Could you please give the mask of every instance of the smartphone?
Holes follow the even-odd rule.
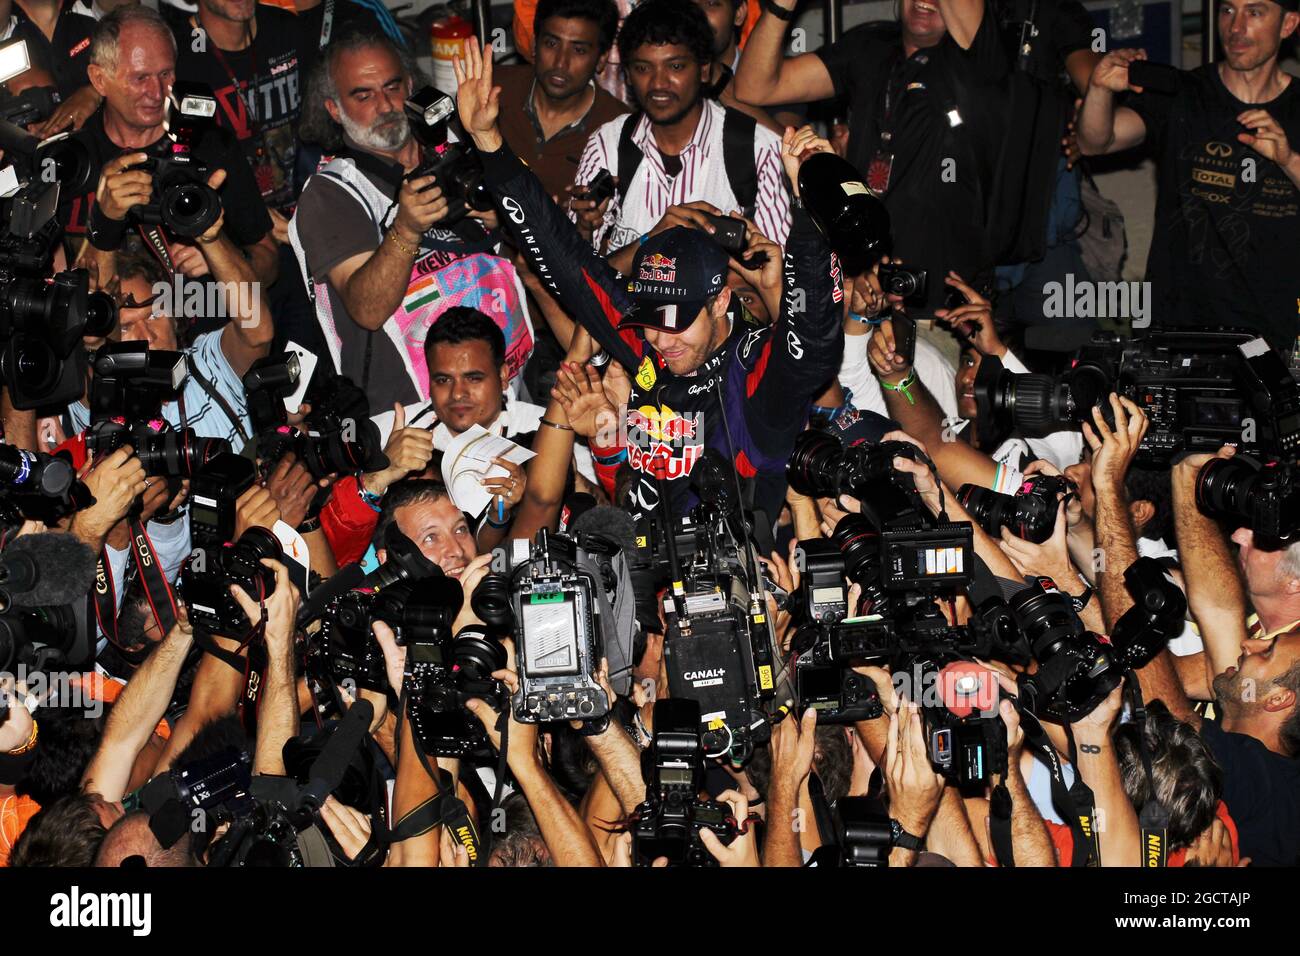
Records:
[[[914,364],[916,339],[916,326],[914,320],[903,314],[895,312],[891,317],[891,321],[895,343],[894,350],[897,355],[903,357],[909,366]]]
[[[578,194],[578,198],[593,200],[598,206],[614,194],[616,188],[613,177],[607,169],[601,169],[591,180],[582,187],[582,191]]]
[[[717,230],[712,237],[716,243],[733,256],[740,256],[744,251],[747,245],[746,225],[744,221],[727,216],[716,216],[705,213],[704,215]]]
[[[1137,86],[1147,90],[1170,95],[1177,94],[1179,87],[1177,75],[1179,71],[1173,66],[1141,60],[1136,60],[1129,65],[1129,82],[1131,86]]]

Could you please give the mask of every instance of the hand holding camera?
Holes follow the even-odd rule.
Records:
[[[289,451],[279,462],[266,480],[264,487],[271,497],[274,505],[278,510],[281,519],[292,527],[298,527],[305,518],[317,491],[318,485],[313,479],[310,470]],[[328,487],[328,479],[322,477],[318,487]]]
[[[1092,408],[1093,423],[1083,422],[1083,435],[1092,451],[1092,478],[1096,494],[1122,494],[1126,475],[1150,423],[1146,414],[1130,399],[1111,393],[1108,398],[1114,417],[1115,426],[1113,430],[1107,425],[1101,406]]]
[[[95,537],[102,537],[129,512],[136,498],[146,490],[146,472],[131,445],[123,445],[105,457],[91,463],[90,470],[81,477],[95,499],[95,504],[79,512],[75,519],[78,528]]]
[[[1099,87],[1114,93],[1120,93],[1130,90],[1137,93],[1142,93],[1142,87],[1132,85],[1129,73],[1130,65],[1137,61],[1147,59],[1145,50],[1135,49],[1120,49],[1107,54],[1095,67],[1089,83],[1090,87]]]
[[[883,776],[889,796],[889,812],[908,833],[921,838],[925,835],[938,808],[945,784],[943,775],[935,772],[932,765],[918,705],[903,698],[898,711],[890,716]]]
[[[1000,357],[1006,354],[1007,349],[1000,339],[993,323],[991,302],[965,282],[957,273],[950,271],[944,282],[950,287],[962,302],[948,308],[936,310],[936,317],[945,320],[952,329],[967,340],[983,355],[994,355]]]
[[[235,526],[231,540],[238,540],[250,528],[262,528],[270,531],[276,522],[282,518],[273,493],[263,486],[255,485],[242,492],[236,503]]]
[[[262,558],[259,563],[274,574],[274,586],[271,593],[252,596],[238,584],[230,584],[230,592],[250,622],[255,625],[261,620],[264,606],[266,618],[265,638],[271,654],[285,654],[292,648],[295,630],[295,620],[299,605],[299,591],[290,580],[285,563],[269,558]]]
[[[886,319],[876,328],[868,345],[868,357],[875,375],[883,384],[895,385],[907,378],[912,370],[911,362],[898,350],[893,323]]]
[[[153,189],[153,174],[141,166],[148,158],[146,153],[136,152],[124,155],[105,164],[96,193],[96,206],[105,218],[116,221],[124,221],[133,207],[149,203]]]
[[[576,216],[578,230],[588,241],[603,222],[616,188],[616,179],[607,170],[601,169],[591,181],[582,185],[571,185],[565,188],[570,195],[569,208]]]
[[[404,180],[398,195],[398,211],[392,227],[407,246],[418,246],[421,236],[433,225],[446,217],[448,210],[448,203],[441,188],[435,184],[435,176],[426,175]]]

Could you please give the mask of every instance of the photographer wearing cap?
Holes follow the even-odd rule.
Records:
[[[652,510],[660,500],[654,474],[667,478],[673,514],[683,514],[696,500],[685,481],[706,445],[724,453],[739,477],[756,479],[754,508],[774,517],[779,511],[785,487],[784,467],[796,434],[803,428],[810,402],[837,370],[842,345],[838,262],[800,207],[781,264],[769,256],[767,281],[785,282],[780,317],[769,327],[749,330],[729,317],[731,290],[724,285],[728,254],[701,229],[673,228],[643,243],[627,281],[592,251],[535,179],[505,147],[496,124],[498,91],[493,89],[491,61],[471,46],[466,62],[458,64],[460,117],[483,157],[488,185],[505,213],[503,220],[539,276],[546,277],[556,298],[632,378],[626,446],[592,449],[599,464],[614,465],[626,457],[638,479],[630,490],[630,510]],[[792,180],[804,156],[830,146],[807,129],[786,134],[781,157]],[[751,246],[767,241],[750,235]]]
[[[1127,49],[1110,52],[1094,70],[1079,121],[1078,141],[1084,155],[1112,154],[1148,142],[1159,166],[1154,233],[1146,277],[1152,284],[1154,322],[1196,328],[1246,327],[1259,330],[1275,348],[1291,349],[1296,339],[1295,299],[1300,291],[1293,265],[1300,243],[1300,84],[1278,67],[1279,46],[1300,27],[1296,0],[1222,0],[1218,6],[1217,34],[1223,39],[1224,59],[1187,72],[1152,66],[1152,83],[1166,70],[1167,91],[1135,84],[1129,72],[1147,58],[1144,50]]]
[[[59,217],[70,243],[89,232],[105,236],[94,247],[110,250],[120,247],[122,234],[132,225],[127,214],[132,205],[147,203],[156,184],[151,172],[132,168],[157,153],[160,142],[169,136],[167,123],[175,124],[177,110],[168,108],[175,75],[176,45],[170,29],[156,12],[144,6],[124,6],[103,17],[94,30],[88,71],[92,85],[104,98],[103,105],[74,136],[89,150],[96,190],[80,195],[60,195]],[[271,235],[271,223],[251,173],[232,135],[215,128],[206,128],[193,145],[193,157],[212,170],[225,170],[221,193],[230,238],[248,260],[254,278],[268,286],[275,278],[277,255]],[[141,227],[156,254],[190,277],[198,278],[209,274],[195,241],[168,236],[162,227]],[[131,202],[100,209],[107,190],[120,192]]]

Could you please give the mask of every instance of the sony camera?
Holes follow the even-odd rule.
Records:
[[[1226,443],[1286,459],[1300,450],[1300,388],[1277,353],[1253,332],[1227,330],[1187,332],[1153,331],[1132,340],[1098,331],[1063,375],[1013,374],[992,357],[981,363],[975,386],[979,423],[987,436],[1013,429],[1026,437],[1038,437],[1091,420],[1093,407],[1098,407],[1113,428],[1113,413],[1106,396],[1111,392],[1129,398],[1143,410],[1150,423],[1134,461],[1161,467],[1182,451],[1214,451]]]
[[[712,867],[719,865],[701,841],[699,833],[708,828],[725,845],[729,845],[737,834],[737,824],[728,805],[698,798],[704,775],[704,753],[699,730],[701,723],[700,705],[694,700],[674,698],[655,701],[653,742],[643,756],[643,772],[648,781],[646,799],[634,812],[631,827],[633,838],[632,856],[637,866],[649,866],[658,858],[666,858],[670,866]]]
[[[90,425],[86,439],[87,446],[101,456],[129,443],[149,476],[192,477],[217,455],[231,450],[225,439],[197,437],[192,428],[174,429],[162,419],[162,404],[178,394],[188,373],[184,353],[149,349],[145,342],[106,343],[91,356]]]
[[[193,152],[216,114],[216,101],[210,90],[201,84],[177,82],[172,89],[168,134],[147,152],[147,158],[135,167],[153,174],[153,185],[149,202],[131,207],[131,214],[139,223],[163,226],[175,236],[191,238],[203,235],[223,213],[219,195],[206,183],[211,171]]]
[[[507,570],[485,576],[470,600],[476,614],[498,634],[514,634],[520,689],[513,702],[516,719],[526,723],[551,720],[594,720],[606,716],[610,702],[596,678],[608,635],[614,637],[611,605],[596,562],[579,541],[541,529],[533,543],[520,539],[512,542]]]
[[[431,175],[449,205],[444,225],[459,221],[471,210],[483,212],[493,208],[491,195],[484,183],[482,163],[476,151],[464,142],[449,142],[448,125],[456,110],[453,98],[432,87],[425,87],[413,93],[405,103],[405,111],[413,135],[423,149],[424,157],[420,165],[408,175],[408,180]]]
[[[1002,494],[981,486],[968,483],[958,489],[957,498],[978,525],[986,532],[996,538],[1003,527],[1019,537],[1035,543],[1046,542],[1053,535],[1058,507],[1058,494],[1069,495],[1074,490],[1069,480],[1059,476],[1037,475],[1025,478],[1021,486],[1014,495]]]
[[[1300,531],[1300,483],[1297,479],[1295,463],[1260,459],[1247,455],[1237,455],[1228,459],[1214,458],[1204,464],[1197,476],[1195,498],[1198,508],[1207,515],[1232,520],[1249,528],[1257,537],[1271,541],[1287,541]]]

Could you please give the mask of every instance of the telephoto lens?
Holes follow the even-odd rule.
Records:
[[[1036,543],[1042,543],[1050,539],[1055,529],[1058,506],[1057,493],[1068,493],[1070,485],[1065,479],[1054,476],[1035,476],[1025,480],[1016,495],[1005,495],[984,487],[968,483],[958,489],[957,498],[978,525],[991,536],[998,537],[1003,527],[1019,538]]]
[[[1122,678],[1112,663],[1109,645],[1087,630],[1075,612],[1069,597],[1050,587],[1036,583],[1012,596],[1009,604],[1018,626],[1027,639],[1038,668],[1033,674],[1021,674],[1018,680],[1020,701],[1034,714],[1060,721],[1076,721],[1090,713],[1110,692]]]
[[[116,303],[108,293],[101,291],[88,292],[87,299],[86,319],[83,331],[84,336],[92,338],[105,338],[117,327],[118,311]]]
[[[156,477],[175,477],[190,478],[216,456],[231,451],[231,446],[226,439],[197,437],[193,429],[174,430],[157,421],[137,425],[133,431],[132,440],[137,456],[148,475]]]
[[[187,169],[174,169],[164,175],[157,187],[160,199],[159,210],[163,225],[177,235],[188,238],[201,237],[220,217],[222,210],[220,199],[216,192]]]
[[[12,486],[16,492],[26,491],[51,497],[58,497],[67,492],[74,482],[76,473],[72,465],[64,459],[43,453],[25,451],[10,445],[0,445],[0,483]]]
[[[489,573],[483,577],[471,596],[471,606],[475,614],[495,633],[503,636],[508,635],[514,630],[515,624],[512,603],[512,585],[510,576],[500,573]]]

